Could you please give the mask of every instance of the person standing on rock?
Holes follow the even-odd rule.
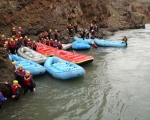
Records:
[[[39,36],[39,41],[41,41],[43,37],[42,32]]]
[[[16,28],[14,26],[11,31],[13,37],[14,36],[15,36],[17,32]]]
[[[78,27],[76,23],[75,23],[73,27],[74,27],[75,32],[76,34],[78,30],[77,29]]]
[[[28,38],[26,35],[24,39],[23,38],[24,46],[28,47],[27,46]]]
[[[44,36],[45,40],[48,36],[48,32],[45,31]]]
[[[24,77],[24,85],[25,83],[24,90],[24,94],[28,92],[30,89],[30,92],[35,92],[36,88],[35,90],[36,85],[35,81],[33,79],[32,74],[31,76],[30,71],[26,71],[26,73]]]
[[[22,27],[18,27],[18,32],[20,32],[21,36],[24,37],[24,33]]]
[[[58,40],[58,33],[57,29],[55,29],[54,34],[54,39],[57,40]]]
[[[49,36],[48,38],[47,36],[45,43],[45,44],[49,46],[50,44]]]
[[[95,34],[97,31],[97,25],[95,23],[93,27]]]
[[[90,33],[93,29],[93,24],[91,22],[90,27],[90,31],[89,29]]]
[[[74,29],[72,25],[73,24],[69,24],[67,27],[68,32],[69,30],[69,32],[70,37],[73,33],[73,29]]]
[[[59,41],[57,46],[60,51],[62,49],[62,45],[60,41]]]
[[[37,45],[35,41],[33,41],[31,47],[32,49],[36,51]]]
[[[32,43],[30,39],[28,39],[27,45],[30,49],[32,44]]]
[[[84,40],[85,35],[85,31],[83,29],[80,34],[82,39]]]
[[[5,37],[5,35],[2,35],[1,37],[1,41],[4,45],[7,40]]]
[[[20,96],[21,92],[21,87],[22,89],[21,85],[19,85],[17,80],[14,80],[12,86],[10,83],[6,82],[5,83],[11,90],[12,94],[12,98],[16,100],[18,100]]]
[[[50,40],[51,38],[52,30],[50,29],[46,32],[48,32],[48,36]]]
[[[1,91],[0,92],[0,108],[1,108],[4,101],[8,99],[4,97]]]
[[[16,52],[16,42],[11,38],[9,43],[8,44],[9,50],[11,54],[15,54]]]

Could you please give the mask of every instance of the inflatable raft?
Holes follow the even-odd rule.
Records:
[[[62,44],[62,49],[64,50],[71,49],[72,48],[72,44],[70,43],[66,44]]]
[[[101,39],[94,39],[94,41],[98,46],[109,47],[126,47],[126,43],[121,41],[113,41]]]
[[[22,47],[18,49],[17,53],[22,57],[29,60],[33,61],[37,63],[44,63],[47,58],[46,56],[31,49],[27,47]]]
[[[83,39],[76,36],[74,38],[75,41],[85,41],[87,43],[91,45],[92,43],[93,41],[94,43],[94,39],[90,39],[89,37],[89,39],[85,38],[84,40]]]
[[[86,55],[75,53],[77,52],[70,52],[62,50],[58,50],[57,48],[53,48],[53,47],[45,45],[41,43],[37,43],[39,47],[37,49],[38,52],[43,54],[47,56],[55,56],[67,61],[69,61],[77,64],[81,64],[91,62],[95,59],[91,56]]]
[[[17,55],[11,55],[13,54],[9,55],[9,59],[12,61],[15,61],[16,63],[16,69],[20,64],[25,70],[26,71],[30,71],[30,72],[34,77],[34,75],[38,75],[42,74],[46,72],[46,69],[41,65],[32,61],[25,59]]]
[[[55,78],[63,80],[65,80],[77,77],[84,76],[85,72],[85,70],[81,67],[80,66],[75,64],[61,59],[57,57],[48,57],[48,58],[44,64],[44,66],[49,74],[50,74]]]
[[[72,49],[77,50],[82,50],[80,49],[84,50],[82,49],[86,50],[84,49],[90,49],[90,45],[86,42],[82,40],[78,41],[80,40],[76,41],[75,40],[72,44]]]

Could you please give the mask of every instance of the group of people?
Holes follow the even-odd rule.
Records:
[[[35,92],[36,84],[34,80],[33,81],[33,77],[30,72],[31,71],[25,71],[21,65],[19,66],[18,67],[16,70],[15,66],[15,62],[12,62],[13,66],[14,64],[14,68],[15,70],[14,71],[16,79],[15,81],[14,79],[12,84],[7,82],[4,82],[5,85],[10,88],[12,96],[13,99],[17,100],[19,99],[21,94],[22,94],[22,90],[24,95],[26,93],[30,90],[30,92]],[[1,108],[4,101],[8,99],[4,97],[1,91],[0,92],[0,108]]]
[[[60,41],[58,41],[58,32],[56,28],[53,34],[54,36],[53,38],[52,35],[52,31],[50,28],[49,30],[44,32],[44,34],[41,33],[39,36],[39,42],[41,42],[43,44],[53,47],[57,48],[61,50],[62,49],[62,45]]]

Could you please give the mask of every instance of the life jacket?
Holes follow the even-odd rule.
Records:
[[[24,31],[21,29],[17,29],[19,30],[17,31],[22,33]]]
[[[53,41],[53,46],[56,47],[57,47],[57,42],[55,41]]]
[[[49,39],[46,39],[46,45],[49,45]]]
[[[22,34],[18,34],[17,33],[16,38],[20,39],[21,35]]]
[[[2,43],[3,43],[4,45],[7,40],[6,38],[1,38]]]
[[[14,35],[16,35],[16,30],[12,30],[11,33]]]
[[[32,49],[36,49],[37,47],[36,43],[32,43],[32,47],[31,45]]]
[[[44,41],[44,40],[40,40],[40,41],[43,45]]]
[[[97,26],[94,25],[94,30],[96,33],[97,29]]]
[[[43,37],[42,35],[39,35],[39,36],[40,41]]]
[[[27,44],[28,47],[31,47],[32,43],[31,41],[28,41]]]
[[[67,28],[70,30],[71,28],[70,24]]]
[[[21,88],[22,87],[18,84],[19,85],[12,85],[11,88],[12,94],[15,95],[16,93],[17,88]]]
[[[16,43],[11,41],[10,43],[9,41],[9,48],[15,48],[16,47]]]
[[[24,43],[27,43],[28,42],[28,38],[24,38]]]
[[[74,25],[74,28],[77,28],[77,25]]]
[[[25,70],[23,68],[22,70],[18,70],[15,72],[19,75],[24,76],[25,74]]]
[[[97,48],[97,46],[94,42],[93,47],[96,48]]]
[[[50,40],[50,45],[53,46],[53,42],[54,41]]]
[[[54,35],[57,35],[59,33],[56,31],[55,30]]]
[[[57,47],[58,45],[58,49],[62,49],[62,44],[60,43],[58,43]]]
[[[32,75],[27,76],[29,77],[24,76],[24,84],[28,86],[31,86],[31,82],[30,81],[32,77]]]
[[[46,33],[45,35],[44,33],[44,38],[47,38],[48,37],[48,33]]]

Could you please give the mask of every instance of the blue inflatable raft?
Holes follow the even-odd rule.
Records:
[[[87,43],[91,45],[92,43],[93,41],[94,43],[94,39],[87,38],[89,39],[85,38],[84,39],[84,40],[83,39],[76,36],[74,38],[75,41],[84,41]]]
[[[57,57],[47,57],[49,58],[45,61],[44,66],[49,74],[50,74],[55,78],[63,80],[65,80],[77,77],[84,76],[85,72],[85,70],[81,67],[80,66],[75,64],[61,59]]]
[[[83,40],[81,41],[74,41],[72,44],[72,49],[78,50],[82,50],[81,49],[83,50],[84,49],[90,49],[90,45],[84,41]]]
[[[94,39],[94,41],[98,46],[109,47],[126,47],[126,43],[121,41],[113,41],[101,39]]]
[[[46,72],[46,69],[41,65],[32,61],[25,59],[17,55],[11,55],[13,54],[9,55],[9,59],[12,61],[15,61],[16,63],[16,69],[20,64],[25,70],[26,71],[30,71],[31,75],[34,75],[32,76],[42,74]]]

